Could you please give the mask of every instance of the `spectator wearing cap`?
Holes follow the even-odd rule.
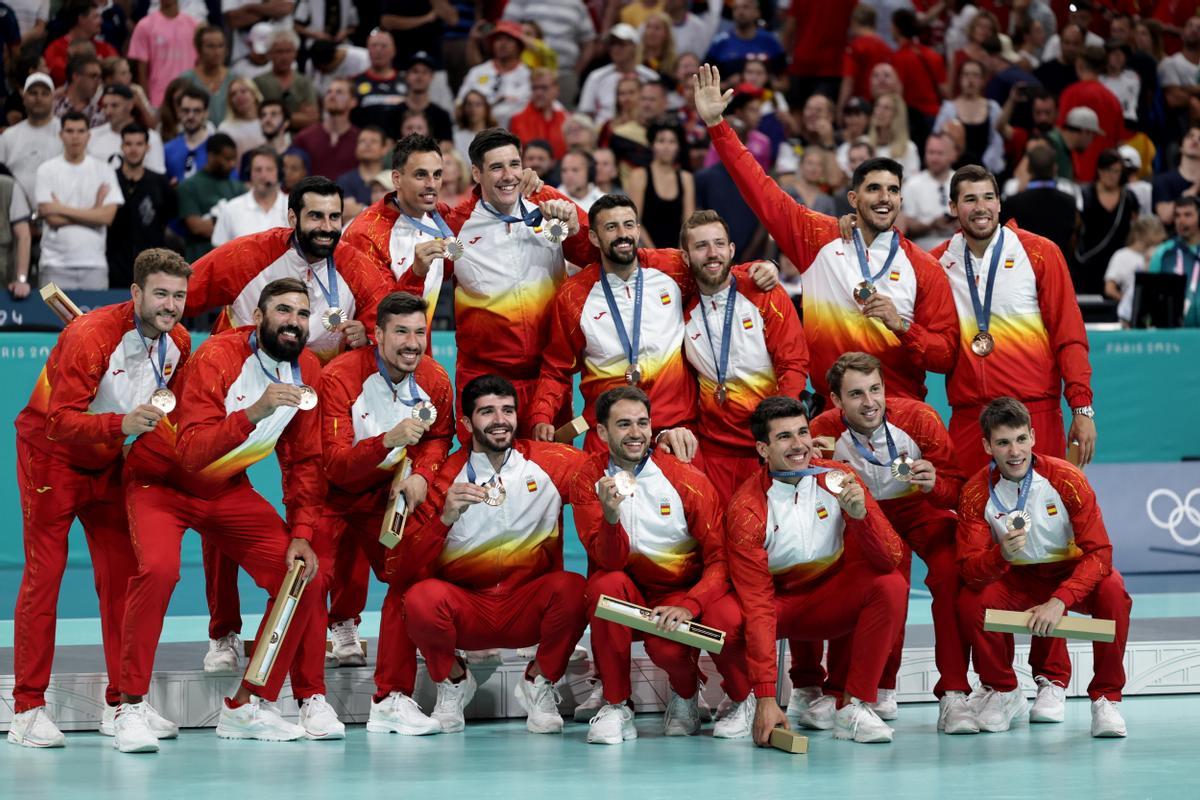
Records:
[[[906,105],[910,108],[910,123],[918,113],[926,131],[930,128],[940,108],[942,91],[946,78],[944,62],[938,54],[919,40],[920,29],[916,14],[908,9],[900,9],[892,14],[893,37],[898,44],[890,62],[899,77]]]
[[[358,103],[351,116],[352,123],[361,128],[374,125],[387,130],[393,130],[399,119],[397,108],[404,102],[407,89],[394,64],[396,48],[392,33],[386,30],[373,30],[367,40],[367,50],[369,65],[362,73],[354,77],[354,88]],[[413,56],[414,63],[425,63],[430,66],[430,73],[436,66],[427,52],[421,51]],[[414,61],[421,56],[421,62]]]
[[[181,132],[174,138],[163,145],[166,173],[176,184],[204,169],[209,150],[204,146],[211,132],[207,117],[209,98],[205,90],[190,85],[181,91],[176,102],[180,118]]]
[[[215,133],[205,141],[206,156],[204,167],[178,185],[179,212],[184,232],[185,247],[184,256],[191,263],[213,249],[212,240],[216,219],[216,209],[221,202],[230,200],[246,191],[244,185],[233,176],[237,157],[236,145],[230,137],[221,133]]]
[[[1071,174],[1063,176],[1080,183],[1084,182],[1078,171],[1082,156],[1091,149],[1098,138],[1104,134],[1095,111],[1086,106],[1078,106],[1063,115],[1060,108],[1060,118],[1062,122],[1059,132],[1071,158]]]
[[[88,154],[116,168],[120,166],[122,155],[122,132],[133,120],[134,95],[130,88],[122,84],[109,84],[102,92],[101,107],[107,120],[106,124],[91,129],[87,150]],[[144,154],[145,166],[157,173],[166,173],[163,142],[158,132],[151,130],[148,135],[148,151]]]
[[[407,87],[407,95],[398,107],[399,119],[410,111],[422,112],[428,122],[430,129],[430,135],[440,142],[453,140],[453,120],[449,111],[433,101],[430,93],[430,89],[437,65],[427,51],[419,51],[412,56],[408,63],[404,77]]]
[[[849,21],[854,7],[851,2],[792,2],[783,26],[782,39],[790,58],[787,70],[789,75],[788,101],[795,108],[801,107],[810,95],[819,93],[833,100],[838,97],[842,76],[842,61],[848,38]]]
[[[1200,192],[1200,123],[1189,127],[1182,138],[1180,149],[1180,159],[1177,168],[1165,173],[1161,173],[1154,178],[1152,199],[1155,213],[1165,226],[1173,225],[1174,218],[1174,205],[1180,197],[1195,196]]]
[[[337,177],[358,165],[355,154],[359,129],[350,122],[350,113],[356,101],[349,79],[339,78],[332,81],[323,98],[324,111],[322,121],[309,126],[297,133],[293,140],[294,146],[309,154],[312,174]]]
[[[76,111],[85,115],[92,127],[102,124],[105,120],[100,107],[100,87],[102,71],[99,59],[95,56],[86,53],[72,57],[68,63],[66,72],[68,82],[65,90],[58,94],[54,104],[54,114],[60,118],[70,111]]]
[[[214,125],[219,125],[224,119],[228,104],[227,100],[229,88],[235,77],[243,77],[250,81],[253,77],[237,76],[225,63],[228,47],[225,32],[220,28],[209,25],[202,25],[196,29],[193,38],[193,43],[196,54],[194,67],[182,73],[179,77],[206,92],[210,96],[209,121]],[[164,93],[164,102],[169,102],[169,97]]]
[[[842,79],[837,106],[842,107],[851,96],[868,97],[870,75],[876,64],[891,62],[894,56],[893,50],[876,32],[876,10],[865,3],[861,3],[853,8],[849,33],[849,40],[843,58]]]
[[[592,58],[596,43],[597,33],[591,16],[582,0],[509,0],[504,10],[503,19],[525,23],[533,20],[540,28],[545,42],[558,55],[557,76],[561,96],[571,103],[579,93],[579,76],[582,69]]]
[[[49,44],[43,54],[49,73],[56,85],[61,85],[68,80],[67,67],[70,46],[78,42],[92,42],[97,60],[118,56],[118,51],[100,37],[101,19],[101,10],[88,0],[74,0],[62,13],[62,19],[68,26],[67,33]]]
[[[147,88],[151,103],[156,107],[161,105],[166,86],[179,75],[193,66],[197,55],[194,43],[194,35],[199,22],[180,10],[179,0],[161,0],[159,10],[146,15],[135,25],[126,56],[136,62],[137,83]]]
[[[547,68],[540,68],[533,71],[531,77],[531,101],[523,110],[512,118],[509,128],[523,143],[540,138],[550,144],[553,157],[556,161],[562,158],[566,152],[563,127],[568,115],[558,100],[559,88],[556,72]]]
[[[621,79],[632,74],[644,82],[659,78],[652,70],[639,62],[638,49],[640,38],[635,28],[624,23],[618,23],[610,29],[606,41],[611,62],[591,72],[584,81],[577,110],[590,116],[601,126],[613,117],[616,111],[616,88]]]
[[[1096,136],[1088,148],[1073,155],[1075,179],[1081,183],[1089,183],[1095,180],[1097,159],[1101,151],[1117,148],[1124,138],[1124,117],[1120,101],[1098,78],[1105,71],[1106,55],[1103,47],[1087,47],[1076,60],[1076,70],[1079,80],[1064,91],[1059,100],[1059,125],[1064,124],[1072,110],[1079,108],[1089,108],[1097,116]]]
[[[282,99],[290,114],[292,131],[299,131],[319,121],[318,96],[310,80],[296,70],[295,65],[299,44],[299,37],[290,29],[276,31],[273,37],[268,55],[271,61],[271,71],[253,79],[265,99]]]
[[[271,72],[272,64],[269,54],[273,38],[278,29],[271,22],[259,22],[251,27],[245,38],[246,48],[242,56],[234,60],[230,69],[231,73],[235,76],[253,79]]]
[[[293,29],[292,15],[297,3],[277,0],[221,0],[220,5],[225,24],[232,36],[232,59],[236,61],[246,56],[250,52],[249,33],[254,26],[264,23],[276,31]]]
[[[327,39],[318,39],[309,46],[309,58],[306,73],[318,94],[323,95],[332,80],[339,78],[352,78],[368,69],[370,65],[368,53],[365,48],[346,43],[339,44]],[[320,6],[315,2],[312,6]]]
[[[691,11],[692,4],[687,0],[666,0],[663,8],[671,21],[676,50],[678,54],[692,53],[698,57],[707,53],[721,21],[721,15],[724,5],[723,0],[708,0],[707,9],[702,16]]]
[[[733,28],[716,35],[705,58],[706,62],[718,66],[723,79],[733,79],[743,62],[751,55],[764,56],[777,70],[782,68],[785,56],[783,48],[776,36],[761,26],[761,9],[759,0],[734,0],[732,10]]]
[[[769,137],[757,129],[762,119],[763,91],[754,85],[747,83],[741,83],[734,88],[734,95],[725,110],[725,116],[740,119],[747,132],[744,144],[765,172],[770,172],[774,169],[775,154]],[[720,161],[715,149],[710,146],[705,158],[704,167],[709,167]]]
[[[59,118],[52,113],[54,88],[52,80],[46,73],[34,72],[25,79],[22,97],[26,113],[25,119],[0,133],[0,163],[7,165],[27,198],[35,197],[37,168],[44,162],[62,153],[63,147],[59,134],[61,126]]]
[[[524,35],[520,25],[512,20],[500,20],[488,34],[487,41],[493,57],[469,69],[459,89],[455,102],[461,102],[468,91],[474,90],[483,94],[488,101],[494,116],[501,127],[507,127],[511,119],[529,103],[531,92],[530,84],[531,78],[530,69],[520,60]]]

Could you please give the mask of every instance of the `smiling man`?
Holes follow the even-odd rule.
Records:
[[[1013,397],[1000,397],[987,405],[979,419],[985,449],[993,461],[966,482],[959,505],[958,558],[966,590],[959,597],[962,631],[972,638],[974,664],[983,685],[983,694],[972,699],[981,729],[991,732],[1006,731],[1027,705],[1013,669],[1013,634],[983,631],[985,609],[1032,611],[1029,628],[1033,637],[1045,637],[1071,609],[1116,622],[1115,641],[1093,643],[1094,674],[1087,691],[1091,702],[1091,734],[1095,737],[1125,737],[1126,725],[1118,709],[1125,680],[1124,659],[1132,603],[1119,573],[1112,567],[1112,547],[1093,490],[1081,470],[1063,459],[1034,453],[1036,435],[1028,409]]]

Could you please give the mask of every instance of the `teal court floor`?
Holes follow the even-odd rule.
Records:
[[[185,730],[178,740],[165,742],[159,754],[127,755],[112,750],[111,740],[93,733],[69,734],[65,749],[41,752],[0,744],[0,773],[6,777],[4,796],[26,800],[73,797],[168,800],[239,796],[249,798],[462,798],[694,800],[698,798],[971,798],[1193,799],[1200,797],[1195,756],[1200,737],[1200,695],[1129,698],[1121,705],[1131,734],[1124,740],[1094,740],[1089,737],[1089,709],[1086,700],[1070,700],[1064,724],[1031,726],[1023,722],[1006,734],[951,737],[935,734],[936,704],[904,704],[891,745],[862,745],[833,740],[828,732],[812,732],[807,756],[755,748],[746,740],[713,740],[709,734],[686,738],[663,738],[660,714],[638,716],[639,739],[619,746],[586,745],[586,725],[568,723],[564,736],[527,734],[522,721],[472,723],[464,734],[419,737],[367,734],[362,726],[352,726],[342,742],[259,743],[222,741],[210,730]]]

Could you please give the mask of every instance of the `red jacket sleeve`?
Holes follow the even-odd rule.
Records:
[[[118,445],[125,439],[121,429],[123,416],[117,413],[92,414],[87,410],[97,393],[114,347],[121,335],[106,316],[92,312],[72,321],[61,334],[57,345],[58,355],[47,409],[46,434],[48,439],[65,444],[80,445],[97,444]]]
[[[932,407],[912,401],[914,410],[910,420],[906,420],[904,428],[919,446],[924,459],[932,463],[936,471],[936,479],[933,490],[927,496],[931,503],[939,508],[955,510],[965,479],[957,458],[951,438],[941,418]]]
[[[245,288],[252,278],[286,251],[292,232],[290,228],[275,228],[261,233],[237,238],[214,249],[192,264],[193,272],[189,280],[184,316],[190,317],[231,304]]]
[[[598,454],[588,459],[584,466],[571,478],[570,499],[577,533],[590,561],[599,568],[606,571],[622,571],[628,563],[630,538],[620,522],[610,523],[606,520],[595,486],[604,473],[604,466],[607,462],[607,454]]]
[[[225,334],[208,340],[188,363],[183,380],[183,390],[179,405],[177,450],[182,468],[189,472],[198,472],[239,446],[255,427],[243,409],[226,415],[225,396],[241,365],[241,350],[235,350],[233,341],[224,341]]]
[[[321,419],[319,413],[298,411],[279,438],[275,449],[282,475],[283,498],[288,526],[292,537],[311,541],[322,513],[326,491],[326,485],[321,469]],[[300,356],[302,378],[309,386],[320,383],[320,365],[315,355],[306,350]]]
[[[662,459],[662,466],[682,499],[689,533],[700,545],[704,566],[699,580],[687,593],[687,597],[682,604],[695,616],[701,616],[706,608],[729,591],[729,573],[724,547],[724,519],[718,493],[701,471],[665,455]]]
[[[905,239],[905,248],[917,277],[918,291],[914,307],[912,325],[898,338],[913,364],[927,371],[947,374],[953,367],[958,353],[960,328],[951,288],[942,268],[932,257]]]
[[[542,365],[534,399],[529,414],[530,425],[552,422],[556,412],[572,392],[572,377],[580,368],[579,354],[583,352],[586,342],[580,321],[583,305],[600,269],[596,264],[567,280],[556,294],[549,316],[547,343],[542,355]]]
[[[1102,579],[1112,572],[1112,548],[1094,492],[1081,471],[1069,462],[1041,457],[1038,462],[1065,503],[1075,535],[1075,543],[1083,552],[1070,575],[1051,595],[1060,599],[1068,609],[1082,601],[1090,595]]]
[[[337,269],[347,284],[355,300],[356,312],[355,318],[362,322],[370,339],[374,340],[378,306],[381,300],[393,291],[395,287],[394,282],[386,280],[383,272],[371,262],[365,254],[351,247],[338,250]]]
[[[768,558],[765,546],[766,517],[765,498],[759,480],[746,482],[731,498],[728,507],[725,549],[730,575],[745,617],[746,659],[752,691],[757,698],[774,697],[776,692],[777,667],[776,662],[776,617],[774,584],[768,565]]]
[[[599,251],[590,241],[589,234],[589,222],[587,213],[576,204],[576,210],[579,223],[579,230],[564,240],[562,246],[565,259],[574,264],[582,266],[598,261],[600,256]],[[538,203],[551,199],[564,200],[574,203],[569,197],[546,185],[541,191],[529,198]]]
[[[320,390],[321,435],[324,471],[329,482],[347,492],[365,492],[378,484],[380,480],[379,464],[386,458],[389,451],[383,444],[383,434],[355,443],[351,408],[361,389],[360,372],[357,368],[358,354],[348,353],[338,357],[326,367],[322,375]]]
[[[1048,240],[1021,231],[1021,241],[1030,256],[1036,279],[1038,300],[1043,322],[1046,327],[1050,346],[1065,384],[1064,395],[1071,408],[1092,405],[1092,392],[1090,386],[1091,372],[1088,341],[1086,331],[1067,265],[1058,247]]]
[[[771,356],[776,377],[778,394],[798,398],[807,386],[809,363],[809,354],[803,329],[794,305],[782,286],[777,286],[769,292],[760,294],[757,306],[764,319],[764,336],[768,352]]]
[[[985,468],[968,480],[962,491],[958,512],[958,543],[957,550],[960,572],[967,587],[977,590],[1002,577],[1012,568],[1004,558],[999,543],[995,542],[985,515],[989,497],[988,486],[988,474]]]

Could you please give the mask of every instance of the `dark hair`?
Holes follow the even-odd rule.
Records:
[[[282,163],[282,157],[272,147],[265,145],[261,145],[248,151],[243,157],[246,168],[246,172],[245,176],[248,180],[255,157],[269,157],[275,165],[277,170],[277,178],[282,175],[283,168]]]
[[[1028,410],[1025,405],[1015,398],[1005,396],[992,400],[981,413],[979,420],[984,438],[990,441],[992,431],[999,427],[1008,427],[1012,428],[1031,427],[1031,418]]]
[[[519,154],[522,150],[521,139],[506,129],[494,127],[478,132],[469,146],[469,158],[473,166],[482,167],[485,155],[492,150],[510,145],[515,147]]]
[[[173,276],[188,279],[192,274],[192,269],[184,258],[174,251],[164,248],[150,248],[140,252],[135,259],[133,267],[134,273],[134,283],[144,290],[148,276],[157,273],[163,273]]]
[[[384,128],[378,125],[368,125],[360,127],[359,131],[360,135],[364,132],[369,132],[377,134],[380,138],[381,142],[386,142],[389,137]]]
[[[1100,46],[1086,46],[1076,60],[1082,60],[1086,65],[1088,69],[1097,74],[1105,74],[1107,63],[1107,53],[1104,47]]]
[[[390,317],[420,313],[424,316],[428,311],[428,304],[426,300],[410,293],[397,291],[389,294],[380,301],[377,308],[376,325],[385,329]]]
[[[309,47],[309,56],[314,66],[319,68],[327,65],[334,60],[338,48],[334,42],[326,40],[319,40],[311,43]]]
[[[429,136],[421,134],[411,134],[399,140],[392,153],[391,166],[393,170],[403,169],[409,157],[414,153],[433,152],[441,155],[441,150],[436,140]]]
[[[1176,199],[1174,206],[1174,213],[1183,208],[1191,207],[1200,216],[1200,197],[1192,195],[1190,196],[1182,196]]]
[[[873,157],[864,161],[854,170],[851,180],[851,189],[857,191],[869,173],[877,171],[885,171],[893,174],[902,185],[903,181],[903,166],[894,159],[883,157]]]
[[[85,127],[89,126],[89,118],[81,112],[73,109],[71,109],[61,117],[61,126],[65,128],[65,124],[70,121],[76,121],[83,122]]]
[[[344,200],[344,193],[342,187],[325,177],[317,175],[306,177],[298,182],[291,190],[288,200],[288,208],[299,218],[304,208],[304,195],[310,193],[325,197],[336,194],[340,201]]]
[[[201,49],[204,36],[213,33],[220,34],[227,47],[228,41],[224,31],[222,28],[208,24],[201,24],[195,29],[193,37],[193,45],[198,54]]]
[[[663,117],[653,121],[647,126],[647,144],[652,148],[657,135],[664,131],[669,131],[676,137],[678,148],[675,160],[676,167],[682,168],[684,164],[684,157],[688,148],[686,136],[678,120],[667,117]]]
[[[66,70],[66,78],[69,83],[74,76],[80,72],[86,67],[92,64],[100,65],[100,61],[94,54],[88,53],[85,53],[73,56],[67,61]]]
[[[307,296],[308,292],[305,284],[296,278],[282,278],[270,282],[264,286],[260,293],[257,305],[258,309],[265,314],[267,310],[268,302],[274,297],[289,293],[297,293]]]
[[[623,385],[605,391],[598,397],[595,403],[596,421],[607,426],[612,408],[619,401],[626,400],[643,403],[649,416],[651,412],[651,402],[647,394],[637,386]]]
[[[1050,144],[1035,144],[1028,149],[1026,154],[1030,176],[1035,180],[1051,180],[1055,178],[1057,163],[1057,153]]]
[[[124,126],[121,131],[120,134],[122,141],[126,135],[134,135],[141,134],[149,143],[148,129],[142,125],[136,122],[131,122]]]
[[[579,146],[574,146],[567,151],[560,160],[560,166],[568,155],[575,155],[581,157],[585,160],[585,167],[589,183],[594,183],[596,174],[596,163],[592,154],[585,149]]]
[[[525,143],[522,153],[527,153],[530,148],[535,148],[540,149],[548,153],[553,159],[553,149],[550,143],[544,139],[534,139]]]
[[[1024,89],[1026,96],[1031,105],[1035,101],[1039,100],[1052,99],[1057,105],[1057,97],[1051,93],[1042,86],[1038,85],[1031,85]]]
[[[751,432],[757,442],[769,443],[769,423],[777,419],[800,417],[808,418],[808,413],[804,405],[797,399],[793,397],[776,395],[767,397],[760,402],[751,415],[749,420]]]
[[[86,0],[82,0],[78,2],[68,3],[62,11],[60,19],[65,26],[65,31],[68,31],[79,23],[79,20],[89,15],[92,9],[92,4]]]
[[[206,153],[213,154],[223,152],[231,149],[236,151],[236,144],[232,138],[227,134],[220,132],[212,134],[206,141],[205,146]]]
[[[260,117],[264,109],[274,106],[278,106],[281,110],[285,120],[290,120],[290,112],[285,103],[280,99],[264,99],[259,106],[259,115]]]
[[[842,354],[826,373],[826,378],[830,395],[840,395],[843,378],[847,371],[854,371],[867,375],[877,371],[882,379],[882,366],[880,360],[875,356],[861,352],[848,352]]]
[[[180,103],[183,98],[190,98],[200,101],[205,109],[209,108],[210,100],[210,96],[208,92],[202,88],[194,85],[188,85],[181,90],[176,98],[176,104]]]
[[[1105,169],[1119,163],[1123,165],[1123,160],[1117,149],[1109,148],[1099,152],[1097,159],[1097,169]]]
[[[919,35],[920,27],[918,19],[915,13],[910,8],[902,8],[895,11],[891,18],[891,22],[896,28],[900,36],[907,39],[915,39]]]
[[[512,397],[514,405],[519,408],[519,403],[515,388],[508,380],[496,375],[487,374],[475,377],[465,385],[462,391],[461,401],[463,414],[468,418],[472,416],[478,399],[486,395],[494,395],[502,397]]]
[[[990,181],[998,198],[1000,193],[996,177],[989,171],[980,165],[970,164],[962,167],[955,172],[951,179],[950,192],[950,199],[957,203],[960,186],[964,183],[971,182]]]
[[[618,208],[631,208],[637,217],[638,210],[633,200],[624,194],[607,194],[594,201],[588,212],[589,225],[593,230],[597,230],[597,222],[601,213]]]

